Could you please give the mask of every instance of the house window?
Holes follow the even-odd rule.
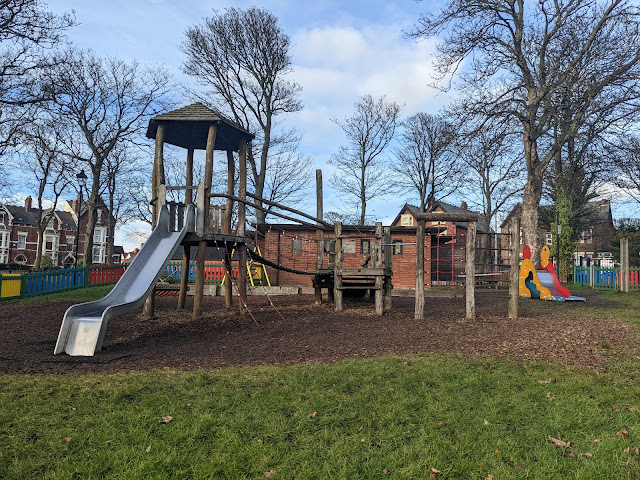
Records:
[[[96,222],[97,224],[101,224],[102,222],[102,210],[97,210],[97,217]]]
[[[25,256],[21,254],[20,254],[16,256],[14,260],[16,264],[23,264],[23,265],[27,263],[27,260]]]
[[[589,228],[582,233],[582,243],[592,243],[592,230],[593,229]]]
[[[413,216],[410,214],[402,214],[401,217],[401,226],[413,226]]]
[[[0,212],[0,224],[5,224],[5,212]]]
[[[24,250],[26,249],[27,237],[28,233],[20,233],[19,231],[18,235],[17,248],[19,250]]]
[[[368,239],[362,239],[361,242],[361,252],[363,255],[370,254],[371,250],[370,249],[370,240]]]
[[[45,252],[53,252],[54,247],[55,237],[52,235],[45,235],[45,241],[44,248]]]
[[[75,243],[75,237],[73,236],[67,236],[66,239],[67,250],[72,250]]]
[[[106,241],[106,227],[95,227],[94,229],[94,233],[93,242],[97,244],[105,243]]]
[[[546,236],[546,245],[551,246],[553,243],[553,237],[551,233],[547,233]]]
[[[334,249],[335,241],[332,239],[324,239],[324,253],[333,253]]]
[[[393,255],[402,255],[402,249],[403,245],[402,244],[402,240],[393,240],[392,243],[393,243],[392,250]]]
[[[54,228],[54,218],[52,215],[49,220],[46,228],[49,229],[53,230]]]
[[[112,257],[112,263],[116,264],[120,264],[121,262],[121,255],[119,254],[113,254]]]
[[[297,237],[292,239],[292,253],[295,254],[300,254],[302,251],[302,239]]]
[[[93,247],[93,251],[92,262],[95,263],[104,263],[104,256],[105,248],[101,246],[95,246]]]

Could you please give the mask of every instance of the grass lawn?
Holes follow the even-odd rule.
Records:
[[[449,479],[568,478],[601,479],[640,478],[640,363],[632,357],[613,360],[604,372],[544,363],[517,363],[495,358],[471,359],[455,355],[428,355],[343,361],[336,363],[182,372],[166,370],[138,374],[42,376],[0,376],[0,479],[178,478],[335,479],[382,478]],[[606,294],[621,306],[601,313],[637,324],[640,295]]]

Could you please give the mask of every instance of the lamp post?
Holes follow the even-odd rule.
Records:
[[[557,214],[557,218],[556,216],[557,226],[557,245],[556,274],[559,279],[560,273],[560,247],[561,227],[559,213],[558,211]]]
[[[77,216],[76,246],[75,249],[75,267],[79,266],[78,265],[79,246],[80,230],[80,218],[82,199],[82,189],[86,186],[87,177],[83,169],[76,176],[79,187],[79,197],[77,206],[76,210]]]

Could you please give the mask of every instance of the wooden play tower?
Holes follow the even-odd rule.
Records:
[[[156,139],[152,180],[152,222],[155,227],[160,206],[166,204],[166,190],[184,190],[185,203],[181,205],[171,204],[171,208],[178,211],[194,202],[193,190],[197,190],[196,231],[187,233],[182,242],[183,250],[183,263],[178,308],[184,308],[188,284],[190,255],[191,247],[196,246],[193,319],[201,318],[204,289],[204,273],[206,249],[212,247],[224,252],[224,259],[227,275],[225,283],[225,297],[227,309],[232,306],[231,253],[235,249],[241,266],[246,263],[246,239],[245,235],[247,171],[246,166],[247,146],[255,136],[219,113],[198,103],[156,116],[150,120],[146,134],[148,138]],[[163,148],[166,143],[186,149],[186,185],[166,187]],[[214,154],[216,150],[226,152],[227,178],[226,205],[220,218],[218,209],[214,210],[211,206]],[[193,162],[195,150],[205,150],[205,170],[204,183],[196,187],[193,183]],[[241,274],[238,279],[239,307],[243,311],[243,300],[246,296],[246,276]],[[235,151],[239,155],[239,197],[234,196]],[[145,305],[145,314],[151,318],[154,313],[154,296],[150,295]],[[231,221],[234,201],[237,201],[238,221],[234,232]]]

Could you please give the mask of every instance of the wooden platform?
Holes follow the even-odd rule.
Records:
[[[242,236],[219,234],[209,233],[199,236],[195,233],[187,233],[181,243],[186,246],[197,246],[200,241],[206,241],[208,246],[223,246],[231,244],[243,244],[247,241],[246,237]]]

